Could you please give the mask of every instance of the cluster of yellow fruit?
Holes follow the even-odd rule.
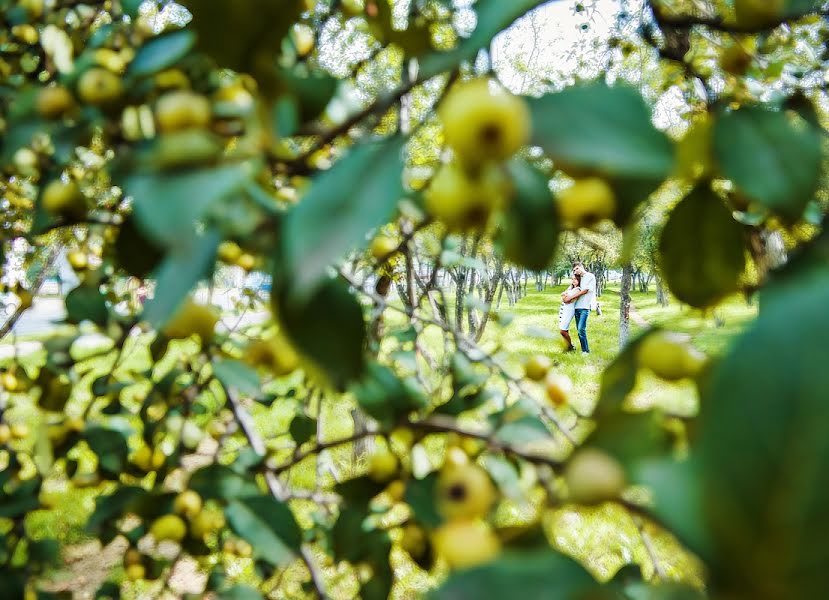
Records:
[[[573,391],[573,381],[565,374],[558,372],[552,370],[552,362],[550,358],[544,355],[536,355],[529,358],[524,365],[525,376],[532,381],[543,383],[548,400],[553,406],[558,407],[566,405]]]
[[[446,144],[453,150],[453,161],[441,166],[435,175],[425,196],[426,210],[453,231],[485,227],[493,213],[504,204],[509,194],[509,185],[499,163],[511,156],[529,141],[531,126],[529,109],[523,99],[510,93],[488,78],[479,78],[456,84],[440,105],[438,113],[443,125]]]
[[[693,347],[690,343],[690,337],[682,334],[660,330],[647,335],[640,343],[637,354],[638,362],[641,367],[648,369],[661,378],[668,381],[677,381],[698,376],[707,364],[707,356]]]
[[[149,532],[157,542],[168,541],[181,542],[187,535],[196,540],[204,540],[207,536],[224,528],[226,521],[223,513],[218,507],[206,506],[198,493],[192,490],[186,490],[176,497],[173,504],[173,512],[157,518],[150,527]]]
[[[217,253],[219,259],[226,264],[239,267],[248,272],[252,270],[256,267],[256,257],[250,253],[244,252],[240,246],[235,242],[227,240],[221,243],[218,248]]]

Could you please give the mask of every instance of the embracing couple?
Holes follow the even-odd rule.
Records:
[[[567,343],[567,352],[575,350],[569,331],[570,323],[575,318],[582,354],[589,354],[589,348],[587,334],[587,319],[594,304],[596,293],[596,279],[593,274],[585,270],[583,263],[575,261],[573,268],[571,284],[562,294],[562,301],[559,313],[559,327],[561,335]]]

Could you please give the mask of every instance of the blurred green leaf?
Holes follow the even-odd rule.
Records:
[[[714,132],[714,149],[717,161],[724,176],[732,180],[737,187],[750,197],[790,222],[800,219],[807,204],[813,197],[820,179],[822,156],[820,134],[808,122],[796,119],[789,113],[772,111],[757,107],[745,107],[738,110],[721,114],[716,120]]]
[[[403,138],[395,137],[382,142],[360,145],[328,170],[315,179],[309,191],[286,217],[283,235],[283,252],[286,267],[294,280],[289,297],[300,301],[306,299],[328,276],[329,267],[351,250],[366,247],[368,231],[389,221],[403,193],[402,176],[403,163],[402,158]]]
[[[137,50],[136,55],[128,67],[127,75],[133,77],[142,77],[154,74],[172,66],[189,54],[196,41],[196,35],[191,30],[179,30],[171,33],[164,34],[151,39]]]
[[[499,441],[515,445],[521,445],[528,444],[544,440],[550,440],[552,436],[549,430],[539,417],[527,415],[515,420],[504,424],[495,433],[494,438]]]
[[[232,500],[224,510],[228,522],[235,533],[249,542],[253,548],[254,556],[275,566],[287,564],[294,558],[294,552],[300,551],[301,533],[289,508],[283,503],[269,496],[257,496]]]
[[[95,500],[95,509],[87,521],[86,526],[86,530],[95,536],[99,531],[102,525],[123,515],[144,498],[148,496],[148,492],[142,488],[134,486],[125,486],[117,489],[109,495],[104,495],[98,496]]]
[[[525,267],[533,271],[541,271],[547,267],[552,259],[558,244],[559,228],[559,219],[555,204],[545,175],[524,161],[516,159],[507,164],[507,169],[514,189],[513,196],[504,216],[504,224],[498,237],[505,258],[519,266]]]
[[[309,440],[316,434],[317,428],[317,421],[305,415],[297,414],[292,418],[289,428],[289,432],[292,438],[297,445],[301,445]]]
[[[734,219],[722,201],[706,187],[699,187],[679,203],[671,212],[662,232],[659,247],[660,271],[671,291],[679,300],[695,307],[704,308],[714,305],[739,289],[741,276],[746,267],[744,235],[742,227]]]
[[[412,509],[415,515],[417,521],[427,527],[436,527],[442,523],[443,519],[437,511],[435,500],[437,496],[436,491],[437,477],[437,473],[431,473],[419,481],[416,479],[408,481],[405,493],[404,500]]]
[[[66,320],[69,323],[77,324],[84,320],[88,320],[100,326],[105,326],[108,318],[108,313],[105,298],[97,286],[89,285],[81,285],[69,292],[65,298],[65,304],[67,313]]]
[[[189,482],[189,488],[197,492],[205,499],[228,500],[255,496],[262,493],[252,478],[244,476],[236,472],[229,467],[217,464],[213,464],[197,470],[191,476]]]
[[[229,359],[217,359],[212,362],[214,374],[225,387],[233,389],[247,396],[255,397],[259,395],[261,391],[261,381],[256,371],[247,365],[237,360]]]
[[[673,167],[674,153],[670,140],[652,125],[650,111],[637,90],[623,86],[609,87],[602,82],[573,87],[529,101],[533,117],[534,142],[539,145],[563,168],[593,172],[603,175],[660,182],[669,175]]]
[[[497,561],[452,574],[429,598],[436,600],[478,600],[484,598],[488,600],[513,600],[518,593],[524,600],[569,600],[613,598],[612,594],[600,595],[601,587],[585,569],[571,559],[549,550],[534,552],[516,552],[502,555]]]
[[[123,432],[114,429],[92,426],[85,429],[83,436],[92,451],[97,455],[99,472],[108,478],[118,480],[121,474],[125,469],[127,463],[128,447],[126,438]]]
[[[262,600],[263,596],[254,588],[250,586],[240,584],[236,584],[221,591],[219,596],[224,600]]]

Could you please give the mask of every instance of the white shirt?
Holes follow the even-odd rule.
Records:
[[[574,304],[575,304],[574,309],[586,309],[590,310],[593,305],[596,292],[596,280],[594,275],[588,272],[584,272],[581,277],[581,284],[580,286],[582,290],[589,290],[577,299]]]

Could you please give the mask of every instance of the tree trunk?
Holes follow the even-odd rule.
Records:
[[[627,343],[629,336],[630,305],[631,301],[630,294],[632,282],[633,269],[629,263],[623,265],[620,294],[620,313],[619,336],[619,343],[620,349],[624,348]]]
[[[656,299],[658,304],[662,307],[667,307],[669,303],[669,298],[664,286],[661,276],[657,275],[656,280]]]

